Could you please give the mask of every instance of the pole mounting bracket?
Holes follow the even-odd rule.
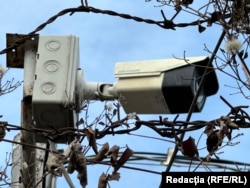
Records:
[[[32,50],[37,51],[38,45],[39,34],[28,35],[22,34],[13,34],[7,33],[6,36],[6,40],[7,58],[6,66],[12,68],[23,68],[24,66],[24,54],[26,50]]]

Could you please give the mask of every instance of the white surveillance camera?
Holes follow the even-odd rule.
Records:
[[[112,84],[93,82],[86,82],[83,77],[83,72],[79,67],[80,63],[79,46],[79,38],[75,36],[70,35],[68,36],[39,36],[34,79],[32,99],[32,113],[35,127],[47,130],[57,130],[61,128],[76,126],[77,115],[81,110],[81,106],[84,100],[110,100],[119,99],[126,113],[149,114],[187,113],[194,97],[200,84],[201,78],[209,61],[209,57],[194,57],[183,60],[173,59],[132,62],[123,62],[115,64],[115,76],[119,80]],[[216,93],[218,89],[218,84],[216,75],[212,65],[209,65],[205,83],[195,105],[195,112],[201,111],[204,105],[206,98]],[[57,142],[67,142],[72,139],[71,135],[59,137]],[[36,142],[46,142],[46,138],[42,137],[36,136]]]
[[[209,59],[208,57],[190,57],[192,58],[180,59],[168,59],[147,61],[125,62],[117,63],[115,67],[115,76],[119,79],[115,85],[114,85],[116,93],[119,98],[124,109],[127,113],[134,112],[138,114],[164,114],[187,113],[196,94]],[[200,112],[204,105],[206,98],[216,93],[218,89],[218,83],[216,75],[212,65],[209,65],[204,85],[198,97],[198,99],[195,105],[194,112]]]

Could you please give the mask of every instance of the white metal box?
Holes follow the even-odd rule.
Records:
[[[74,127],[75,117],[75,113],[73,108],[75,101],[75,92],[76,88],[77,70],[79,66],[79,38],[71,35],[69,36],[40,36],[39,39],[37,54],[37,62],[36,67],[32,101],[33,105],[33,115],[36,127],[47,130],[58,130],[60,136],[60,128]],[[57,142],[67,142],[70,138],[66,136],[62,136]],[[38,140],[39,142],[44,140]]]

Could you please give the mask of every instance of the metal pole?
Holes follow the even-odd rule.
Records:
[[[23,93],[23,98],[21,102],[21,127],[26,128],[15,136],[14,140],[24,144],[20,144],[14,143],[12,146],[12,152],[11,187],[14,188],[27,188],[33,187],[40,188],[44,187],[55,188],[56,182],[55,177],[50,174],[46,176],[46,182],[44,175],[45,156],[46,154],[45,150],[41,149],[36,149],[28,146],[36,146],[39,148],[46,148],[46,143],[36,143],[34,133],[25,130],[29,129],[34,127],[33,118],[32,100],[33,94],[33,90],[35,78],[36,63],[37,59],[36,58],[38,42],[38,35],[30,36],[31,38],[25,40],[25,42],[19,45],[13,50],[7,51],[7,66],[14,68],[24,68]],[[7,34],[7,47],[11,46],[18,41],[23,37],[27,37],[26,35],[16,34]]]
[[[21,180],[20,177],[21,177],[20,168],[22,163],[21,162],[21,158],[22,148],[20,144],[17,144],[13,143],[12,146],[12,159],[11,180],[11,188],[16,188],[16,187],[20,188],[24,188],[23,187],[20,181]],[[20,140],[21,134],[19,133],[14,137],[14,141],[19,142],[20,142]]]
[[[32,114],[32,97],[34,78],[36,62],[36,52],[33,50],[26,50],[24,56],[24,77],[23,96],[21,108],[22,108],[21,117],[21,126],[26,129],[29,129],[33,127]],[[21,177],[21,181],[23,185],[23,187],[32,187],[35,185],[36,179],[36,150],[33,148],[25,146],[22,146],[22,156]],[[35,140],[34,133],[28,132],[30,131],[21,131],[21,142],[23,142],[31,145],[35,145]]]

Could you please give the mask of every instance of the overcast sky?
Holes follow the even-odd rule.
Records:
[[[84,78],[88,81],[92,81],[112,83],[116,81],[114,74],[114,66],[116,62],[127,61],[171,58],[174,56],[182,57],[185,51],[186,56],[211,56],[204,49],[204,43],[211,51],[215,46],[217,41],[221,33],[221,28],[217,26],[211,27],[202,33],[199,33],[197,27],[183,28],[179,28],[175,31],[171,30],[165,30],[157,26],[102,14],[88,13],[76,13],[71,16],[67,14],[59,18],[39,32],[40,35],[74,35],[79,37],[80,41],[80,51],[81,67],[84,71]],[[1,4],[0,19],[0,49],[6,48],[6,33],[28,34],[38,26],[63,9],[76,7],[80,5],[80,1],[72,0],[45,0],[41,1],[25,0],[8,0]],[[218,97],[222,95],[235,106],[242,105],[248,105],[249,101],[245,100],[241,95],[230,95],[238,91],[224,85],[236,86],[233,79],[218,72],[219,83],[220,87],[217,94],[208,98],[202,112],[193,115],[191,120],[203,120],[208,121],[227,114],[230,110],[226,104]],[[158,7],[156,2],[147,3],[143,0],[137,1],[130,0],[126,1],[118,0],[101,0],[103,1],[91,0],[88,5],[101,9],[107,9],[136,16],[147,19],[162,20],[161,10],[164,10],[166,17],[172,17],[173,13],[170,8]],[[171,143],[130,136],[122,136],[110,137],[98,141],[98,145],[107,142],[111,145],[128,146],[135,151],[144,151],[162,153],[166,153],[169,147],[175,146]],[[120,169],[121,177],[119,182],[112,181],[109,185],[113,188],[118,187],[138,187],[142,185],[146,188],[157,187],[160,182],[161,176],[159,175],[137,172],[132,170]],[[7,95],[1,96],[0,101],[0,115],[4,115],[1,119],[11,124],[20,125],[22,90],[22,85],[19,89]],[[250,164],[249,141],[249,130],[238,130],[235,134],[243,132],[245,135],[237,139],[241,143],[233,147],[226,147],[220,157],[224,159],[242,161]],[[107,172],[108,166],[92,166],[88,166],[89,172],[89,188],[97,187],[98,179],[102,172]],[[10,79],[14,77],[17,82],[23,79],[23,69],[11,69],[7,74],[5,79]],[[90,110],[90,118],[95,118],[103,107],[103,103],[99,103]],[[188,17],[189,14],[185,14],[176,20],[178,22],[186,22],[197,20],[192,17]],[[160,172],[165,170],[166,166],[139,166],[155,171]],[[0,152],[10,152],[10,144],[1,143]],[[144,129],[137,134],[144,134],[150,136],[159,136],[150,130]],[[6,59],[6,55],[0,55],[0,64],[5,67]],[[141,116],[145,120],[159,119],[158,116],[149,115],[151,116]],[[204,148],[206,136],[203,135],[198,148]],[[5,139],[13,139],[16,133],[8,132]],[[58,186],[66,184],[61,176],[58,180]],[[202,132],[191,134],[197,141]],[[206,149],[200,150],[201,156],[206,156],[207,152]],[[181,114],[178,120],[185,120],[187,114]],[[4,157],[1,157],[0,163],[1,167],[5,165]],[[171,120],[176,115],[163,115]],[[75,186],[79,186],[77,179]],[[173,168],[173,170],[179,170],[179,168]],[[182,167],[182,171],[188,170]],[[184,138],[188,138],[189,134]]]

